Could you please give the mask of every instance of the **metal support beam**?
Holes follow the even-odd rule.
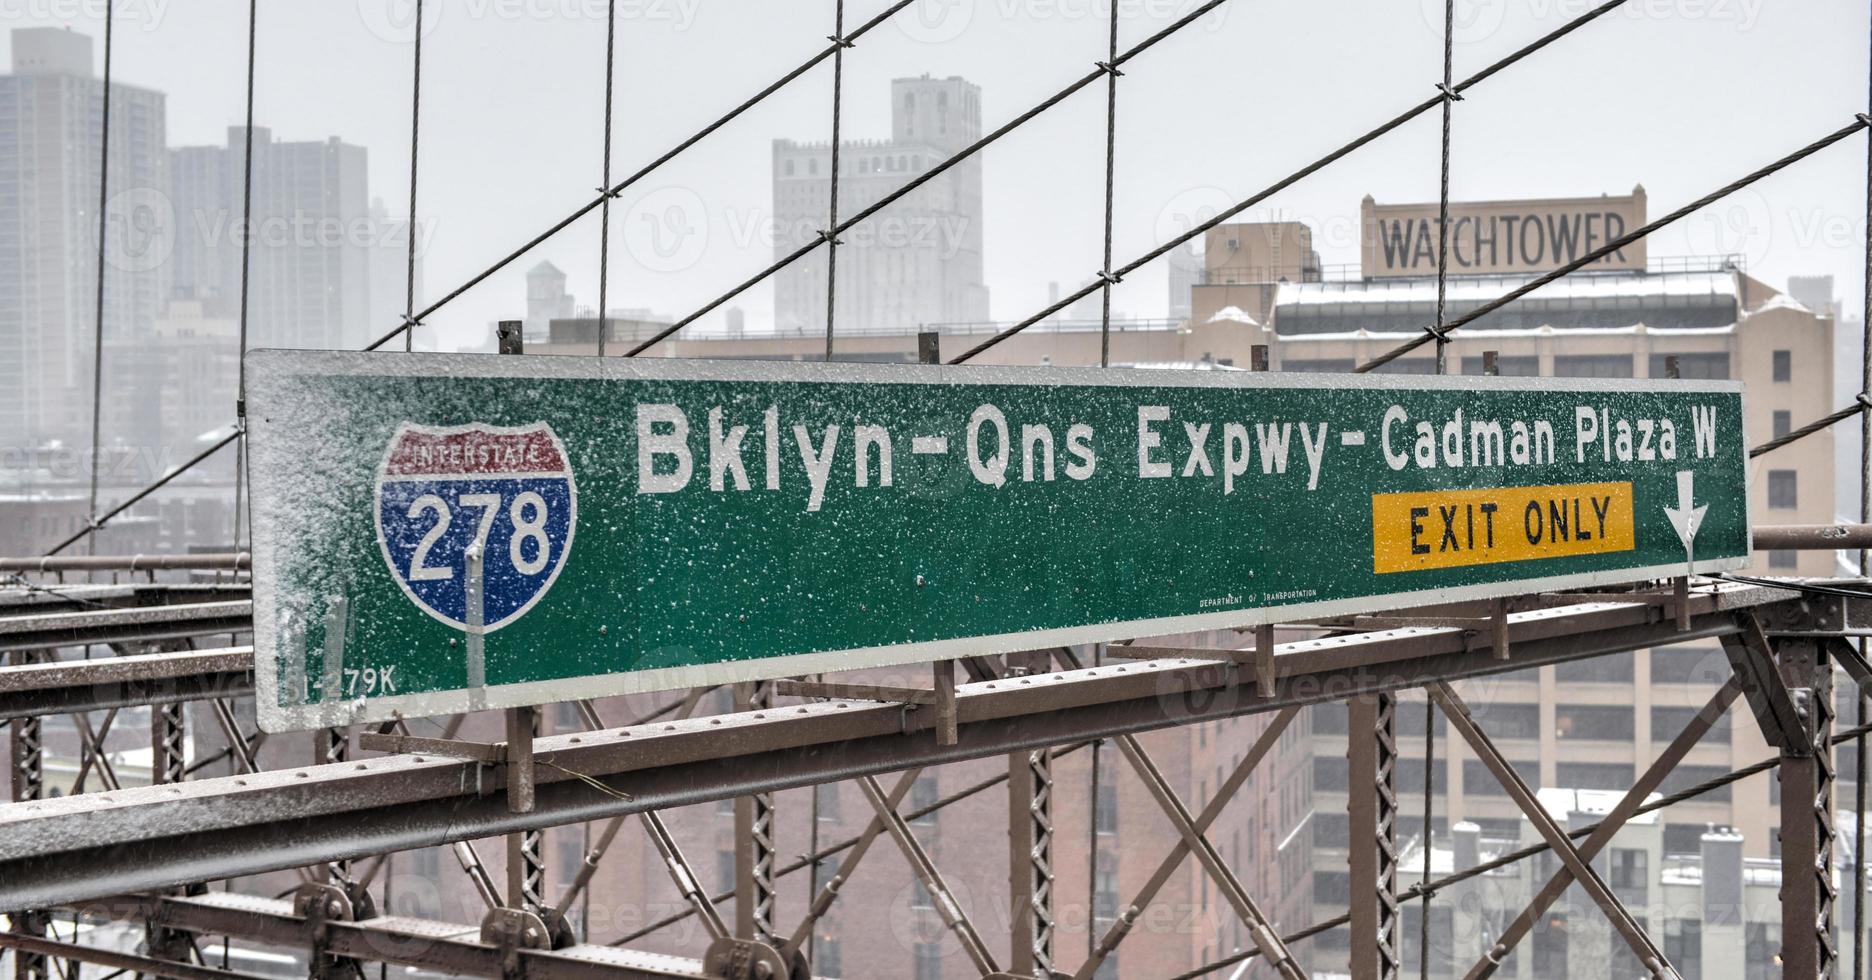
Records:
[[[1047,976],[1051,975],[1054,931],[1052,850],[1053,838],[1051,807],[1053,785],[1050,749],[1042,748],[1008,755],[1008,804],[1011,972],[1024,976]]]
[[[1541,804],[1531,788],[1472,719],[1466,705],[1446,682],[1438,681],[1429,685],[1427,690],[1449,720],[1452,728],[1460,734],[1571,874],[1610,921],[1642,966],[1658,980],[1681,980],[1679,974],[1585,857],[1580,853],[1565,830],[1559,827]]]
[[[1782,946],[1783,977],[1816,980],[1833,977],[1837,959],[1833,918],[1836,893],[1832,878],[1833,839],[1832,754],[1827,748],[1832,728],[1832,669],[1815,638],[1785,638],[1778,641],[1779,677],[1798,714],[1798,726],[1785,731],[1788,738],[1780,747],[1781,803],[1780,807]]]
[[[14,801],[43,799],[45,795],[45,744],[38,717],[14,719],[10,722],[7,743],[7,782]],[[22,911],[7,917],[7,931],[18,940],[13,946],[13,980],[47,980],[47,951],[27,944],[42,937],[51,923],[45,914],[38,911]],[[35,655],[15,653],[12,660],[16,664]]]
[[[182,782],[184,777],[186,725],[184,704],[169,703],[154,707],[151,713],[151,744],[153,752],[151,766],[151,784],[170,784]]]
[[[1348,732],[1347,736],[1350,908],[1350,974],[1353,980],[1395,980],[1400,971],[1400,919],[1396,883],[1398,863],[1395,834],[1397,807],[1394,778],[1397,755],[1395,739],[1395,693],[1385,692],[1356,695],[1348,700]]]
[[[737,797],[735,803],[736,937],[773,943],[777,890],[775,882],[776,827],[774,797],[771,792]],[[734,692],[737,711],[763,711],[773,706],[774,689],[772,681],[735,684]]]
[[[1018,679],[979,680],[958,688],[959,744],[939,747],[931,730],[904,731],[898,706],[826,704],[541,739],[538,752],[557,766],[605,783],[609,793],[550,767],[542,770],[535,812],[512,814],[501,797],[476,794],[474,762],[398,755],[252,776],[192,780],[182,788],[131,788],[112,793],[108,804],[82,796],[0,809],[0,910],[38,907],[211,877],[222,878],[596,819],[925,765],[933,765],[1273,710],[1293,704],[1419,686],[1430,680],[1477,676],[1735,632],[1735,609],[1795,601],[1786,590],[1724,582],[1693,593],[1693,631],[1681,635],[1644,605],[1614,600],[1511,614],[1512,654],[1506,662],[1466,645],[1460,631],[1404,630],[1283,643],[1277,656],[1277,697],[1258,699],[1239,670],[1209,660],[1124,661]],[[1201,697],[1166,701],[1164,691],[1186,691]]]
[[[1054,931],[1052,850],[1053,846],[1051,748],[1042,747],[1010,754],[1007,759],[1010,913],[1010,972],[1023,976],[1049,976],[1052,967]],[[1051,668],[1050,653],[1038,651],[1009,654],[1006,659],[1008,676],[1021,677],[1044,673]]]
[[[1739,631],[1723,639],[1723,647],[1768,746],[1798,752],[1810,751],[1808,742],[1799,735],[1803,723],[1775,666],[1774,654],[1759,618],[1746,612],[1737,615]]]
[[[548,907],[545,896],[545,872],[542,853],[543,832],[537,828],[507,835],[507,907],[536,915]],[[534,804],[533,742],[538,733],[540,713],[537,707],[510,708],[506,713],[507,754],[506,759],[508,804],[514,813],[531,812]]]

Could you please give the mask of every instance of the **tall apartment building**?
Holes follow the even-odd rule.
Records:
[[[244,128],[229,127],[225,145],[176,148],[170,153],[177,232],[174,259],[176,296],[201,301],[209,315],[224,316],[238,312],[243,234],[251,234],[248,305],[251,346],[339,349],[360,347],[374,328],[378,334],[396,324],[371,318],[371,271],[376,241],[391,231],[369,208],[366,149],[333,137],[322,141],[280,141],[264,128],[254,129],[251,218],[243,221]]]
[[[104,88],[93,67],[93,45],[90,37],[63,29],[31,28],[11,31],[12,73],[0,77],[0,437],[20,446],[58,439],[74,445],[89,440],[93,351],[97,328],[98,214]],[[167,284],[162,199],[167,190],[165,95],[114,81],[110,93],[110,138],[103,328],[106,341],[146,335],[157,317]]]
[[[914,330],[918,325],[983,321],[988,316],[988,294],[983,277],[982,165],[978,155],[957,164],[842,235],[838,255],[837,320],[841,334]],[[936,79],[926,76],[892,80],[892,138],[841,142],[838,213],[844,221],[979,138],[982,132],[980,87],[958,77]],[[773,206],[776,224],[775,253],[779,258],[814,240],[828,227],[831,163],[831,144],[777,140],[773,145]],[[827,254],[823,247],[776,274],[774,284],[776,331],[790,335],[823,331],[826,322]]]

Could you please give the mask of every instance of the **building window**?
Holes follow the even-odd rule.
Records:
[[[1702,709],[1694,707],[1654,705],[1651,709],[1652,742],[1668,742],[1689,726]],[[1726,712],[1719,716],[1703,737],[1701,743],[1725,744],[1730,741],[1731,734],[1730,715]]]
[[[1648,882],[1648,853],[1642,849],[1613,848],[1611,853],[1609,883],[1619,897],[1632,904],[1643,905],[1647,902]]]
[[[1630,741],[1635,735],[1634,710],[1628,706],[1575,705],[1561,704],[1555,708],[1555,733],[1557,738],[1565,740],[1609,740]]]
[[[1561,682],[1584,682],[1630,684],[1633,679],[1633,654],[1625,653],[1583,659],[1560,663],[1555,666],[1555,679]]]
[[[1701,854],[1701,837],[1712,829],[1709,824],[1665,824],[1662,836],[1662,852],[1665,857],[1697,856]],[[1770,786],[1776,785],[1778,780],[1770,779]]]
[[[1669,918],[1665,920],[1664,951],[1666,959],[1685,977],[1697,977],[1701,975],[1701,920]]]
[[[1786,410],[1775,410],[1772,414],[1772,437],[1778,439],[1786,436],[1791,430],[1791,412]]]
[[[1314,786],[1317,791],[1342,792],[1346,790],[1348,785],[1348,761],[1344,756],[1334,755],[1320,755],[1313,758],[1313,778]]]
[[[1771,470],[1769,474],[1768,491],[1768,507],[1775,509],[1793,509],[1797,507],[1797,472],[1793,470]]]
[[[1650,653],[1650,680],[1654,683],[1677,683],[1707,685],[1720,684],[1732,674],[1732,668],[1721,648],[1680,646],[1654,649]]]
[[[913,888],[910,904],[911,908],[917,910],[931,910],[935,908],[933,897],[920,877],[914,877],[912,882]]]
[[[1568,976],[1567,961],[1567,951],[1569,942],[1568,917],[1565,912],[1554,911],[1549,913],[1534,929],[1532,938],[1533,946],[1533,975],[1540,978],[1563,977]],[[1677,959],[1671,958],[1670,962],[1681,970],[1681,965]]]
[[[1660,792],[1671,794],[1722,776],[1728,772],[1728,768],[1717,766],[1680,764],[1665,777],[1660,786]],[[1717,802],[1728,802],[1731,798],[1731,787],[1726,785],[1712,789],[1697,798],[1701,800]],[[1771,780],[1776,784],[1780,780]]]
[[[816,785],[814,791],[818,819],[822,821],[837,822],[840,818],[840,802],[839,783],[822,783]]]
[[[717,852],[717,891],[730,891],[736,889],[737,883],[735,852],[730,849],[722,849]]]
[[[1482,761],[1471,759],[1463,762],[1464,794],[1471,796],[1507,796],[1506,791],[1488,767]],[[1539,762],[1531,760],[1525,761],[1510,760],[1510,764],[1524,782],[1531,786],[1539,784]]]
[[[1538,738],[1540,731],[1540,713],[1538,705],[1521,703],[1479,703],[1471,707],[1478,722],[1493,738]]]
[[[1759,923],[1746,925],[1745,980],[1778,980],[1783,974],[1777,961],[1779,955],[1780,939],[1777,927]]]
[[[1624,790],[1630,786],[1634,778],[1633,765],[1620,763],[1595,763],[1561,762],[1556,765],[1556,782],[1559,787],[1573,789]]]
[[[1497,356],[1497,371],[1499,376],[1508,377],[1535,377],[1539,375],[1539,357],[1535,355],[1519,355],[1515,356]],[[1483,357],[1479,353],[1472,355],[1465,355],[1462,359],[1462,371],[1464,375],[1480,376],[1485,374]]]
[[[1772,381],[1777,382],[1791,382],[1791,350],[1774,350],[1772,354]]]
[[[1667,358],[1673,356],[1677,358],[1678,377],[1684,379],[1709,380],[1722,380],[1730,377],[1730,362],[1728,352],[1693,352],[1673,355],[1661,354],[1651,354],[1649,360],[1650,378],[1665,378],[1669,376]]]
[[[1350,889],[1349,872],[1316,870],[1313,874],[1313,901],[1318,904],[1335,905],[1347,903],[1350,898]]]
[[[1633,360],[1630,355],[1619,354],[1615,355],[1555,355],[1553,376],[1560,377],[1601,378],[1633,378]]]
[[[1348,714],[1345,701],[1315,704],[1310,710],[1311,725],[1314,734],[1346,734],[1348,725]]]
[[[809,175],[816,176],[819,170],[817,158],[813,158],[808,160],[807,166]]]
[[[794,176],[795,172],[795,162],[790,159],[785,161],[784,166],[784,175],[788,177]]]
[[[1118,831],[1118,796],[1116,784],[1107,777],[1100,780],[1097,791],[1097,814],[1096,831],[1102,835],[1115,835]]]
[[[942,980],[941,947],[936,943],[916,943],[914,947],[914,980]]]
[[[814,976],[836,980],[843,977],[842,960],[842,952],[838,940],[821,935],[813,943],[812,972]]]
[[[1790,549],[1776,549],[1768,552],[1768,565],[1770,569],[1785,570],[1793,570],[1798,568],[1798,552]]]
[[[939,799],[939,788],[935,775],[925,774],[918,777],[911,790],[911,804],[912,812],[921,811],[934,806]],[[912,823],[922,826],[934,825],[937,820],[937,811],[932,810],[912,819]]]
[[[1094,920],[1102,925],[1116,920],[1119,908],[1117,869],[1110,865],[1114,862],[1102,861],[1098,873],[1094,901]]]

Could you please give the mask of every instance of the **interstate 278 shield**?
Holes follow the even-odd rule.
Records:
[[[404,594],[431,617],[470,633],[490,633],[521,618],[550,588],[570,552],[576,521],[577,492],[565,449],[549,425],[541,422],[526,426],[508,427],[479,424],[437,428],[404,422],[397,430],[380,464],[376,493],[377,539],[384,557]]]

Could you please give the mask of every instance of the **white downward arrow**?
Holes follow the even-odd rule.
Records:
[[[1674,508],[1667,505],[1664,509],[1684,546],[1687,554],[1693,553],[1693,542],[1703,520],[1708,505],[1694,505],[1693,470],[1677,471],[1678,506]]]

